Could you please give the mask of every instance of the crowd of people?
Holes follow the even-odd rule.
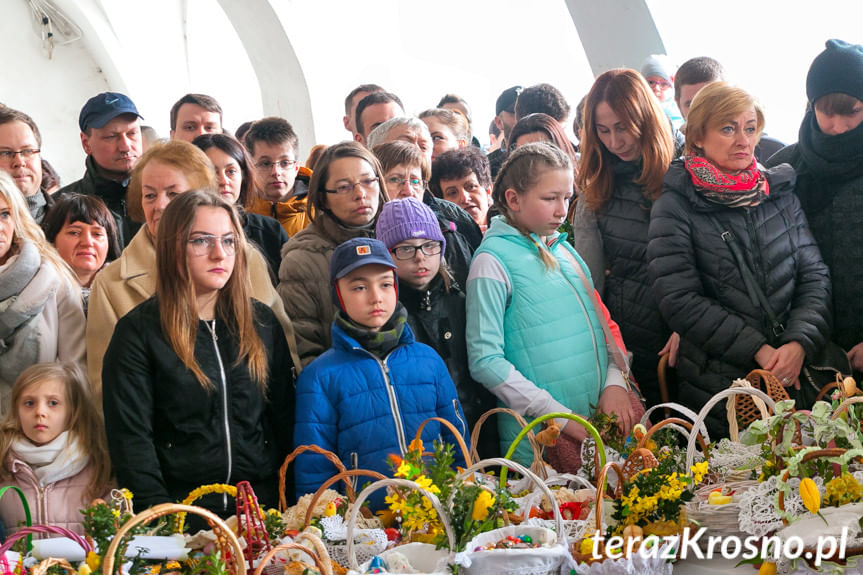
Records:
[[[499,95],[491,128],[501,144],[488,154],[479,147],[468,103],[452,93],[415,117],[406,115],[399,97],[372,83],[359,86],[345,98],[346,142],[314,146],[303,164],[291,119],[268,117],[245,123],[233,135],[223,129],[221,107],[210,95],[186,94],[170,110],[170,139],[147,141],[137,108],[128,96],[110,91],[87,100],[78,117],[86,163],[83,178],[62,187],[41,155],[40,129],[27,113],[0,105],[0,483],[24,488],[37,521],[81,528],[79,508],[117,484],[133,491],[136,508],[182,499],[199,484],[251,482],[262,504],[276,505],[279,465],[297,445],[315,445],[334,452],[346,467],[389,473],[388,454],[404,454],[424,419],[445,419],[466,439],[482,413],[501,405],[528,419],[551,413],[608,413],[626,434],[649,406],[671,398],[697,411],[709,397],[757,367],[771,371],[800,404],[811,403],[817,388],[805,369],[837,349],[843,373],[863,372],[863,308],[856,290],[863,263],[859,233],[863,212],[863,47],[830,39],[805,78],[808,101],[797,143],[787,146],[764,135],[765,115],[755,96],[727,81],[719,61],[695,57],[674,71],[663,57],[649,56],[642,70],[614,69],[601,74],[575,110],[551,84],[508,88]],[[314,491],[333,473],[330,462],[317,452],[299,454],[286,489],[290,498]],[[585,429],[559,417],[560,439],[545,451],[547,460],[559,471],[577,471]],[[515,418],[502,417],[477,439],[481,457],[501,455],[520,429]],[[0,516],[8,531],[16,529],[24,515],[19,503],[5,499]],[[676,369],[678,386],[663,389],[656,373],[662,356]],[[450,428],[435,421],[423,428],[422,439],[452,441]],[[717,409],[707,421],[711,438],[728,434],[724,413]],[[199,503],[228,515],[233,505],[213,494]],[[565,135],[571,118],[578,143]]]

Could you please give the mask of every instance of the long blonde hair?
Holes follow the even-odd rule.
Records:
[[[614,188],[613,155],[600,140],[596,128],[596,107],[604,101],[616,113],[627,129],[639,142],[643,165],[641,173],[635,183],[642,187],[644,196],[651,200],[657,199],[661,193],[663,180],[674,154],[674,144],[669,121],[643,77],[636,71],[629,69],[610,70],[599,76],[585,99],[580,161],[577,182],[580,193],[579,199],[587,202],[588,207],[595,211],[601,209],[612,196]]]
[[[568,155],[553,144],[546,142],[538,142],[524,145],[510,153],[495,179],[492,191],[493,205],[508,223],[530,239],[537,248],[540,257],[547,270],[558,269],[558,263],[550,253],[536,242],[529,231],[518,224],[513,216],[506,199],[506,190],[511,189],[521,196],[532,189],[547,170],[558,169],[572,172],[573,168],[572,163]]]
[[[10,452],[13,441],[18,438],[25,438],[18,412],[18,404],[23,393],[31,387],[49,380],[56,380],[63,384],[64,389],[69,408],[66,430],[77,439],[81,449],[89,458],[89,465],[92,470],[92,478],[82,501],[82,505],[103,495],[109,486],[111,477],[111,466],[105,436],[104,425],[95,404],[87,378],[77,364],[70,362],[33,364],[21,373],[12,388],[11,407],[0,426],[0,479],[9,482],[12,478],[10,470],[6,465],[6,460]]]
[[[19,252],[23,241],[30,241],[35,245],[41,257],[42,262],[53,266],[64,281],[69,285],[78,286],[78,281],[75,274],[69,266],[60,256],[52,245],[48,242],[42,229],[35,221],[30,213],[23,196],[12,179],[6,172],[0,171],[0,195],[9,207],[14,229],[12,244],[9,249],[15,253]]]
[[[236,210],[214,190],[190,190],[172,199],[162,216],[156,237],[157,271],[156,294],[158,298],[162,329],[171,347],[204,388],[212,389],[213,384],[203,371],[195,358],[194,350],[199,318],[195,293],[187,261],[187,246],[198,207],[212,207],[225,210],[229,215],[235,240],[235,258],[233,272],[225,285],[219,292],[216,305],[216,315],[226,323],[238,339],[238,355],[234,365],[238,365],[247,357],[252,378],[257,382],[262,391],[266,390],[268,371],[267,353],[256,330],[246,252],[248,245]]]

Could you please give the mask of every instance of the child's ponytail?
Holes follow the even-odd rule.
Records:
[[[572,162],[568,155],[552,144],[544,142],[537,142],[524,145],[511,152],[498,173],[493,186],[492,193],[493,205],[509,224],[516,228],[536,246],[540,258],[548,271],[558,269],[558,263],[548,250],[538,244],[529,231],[518,225],[510,210],[506,200],[506,190],[512,189],[521,196],[536,184],[547,169],[558,169],[573,170]]]

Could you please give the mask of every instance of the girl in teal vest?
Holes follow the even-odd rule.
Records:
[[[627,434],[635,421],[623,374],[614,362],[591,296],[574,267],[578,265],[589,279],[589,269],[557,230],[565,220],[573,188],[573,168],[569,157],[551,144],[537,143],[523,146],[512,152],[495,180],[492,194],[494,205],[501,215],[494,217],[473,259],[467,283],[467,335],[469,364],[472,377],[487,387],[505,405],[529,419],[553,412],[572,412],[588,418],[594,407],[618,416],[622,431]],[[556,447],[547,449],[548,462],[560,472],[571,471],[580,464],[578,449],[587,434],[582,426],[564,419],[558,421],[562,431]],[[498,419],[503,452],[519,430],[517,422],[504,416]],[[600,301],[599,305],[621,349],[619,331]],[[520,450],[516,458],[525,460],[525,452]]]

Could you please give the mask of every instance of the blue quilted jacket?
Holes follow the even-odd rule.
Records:
[[[410,327],[406,324],[398,346],[381,361],[334,323],[332,327],[332,347],[303,370],[297,382],[294,446],[314,444],[336,453],[347,468],[369,469],[391,476],[387,460],[389,454],[403,455],[422,421],[437,416],[452,422],[468,441],[468,432],[455,388],[442,359],[431,347],[415,341]],[[318,454],[304,453],[297,457],[295,462],[296,496],[312,492],[336,472],[331,463]],[[427,450],[431,450],[432,441],[440,437],[448,443],[455,443],[451,433],[436,422],[428,422],[423,431],[422,438]],[[456,447],[455,464],[465,465],[462,456]]]

